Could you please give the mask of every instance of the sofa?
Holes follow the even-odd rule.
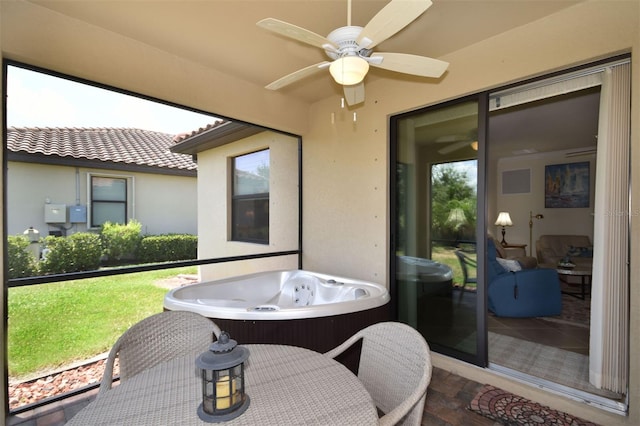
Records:
[[[524,269],[516,271],[510,271],[504,268],[497,260],[496,244],[489,238],[487,245],[488,308],[490,311],[499,317],[536,317],[560,315],[562,310],[562,298],[559,278],[555,269],[544,268]]]
[[[593,260],[593,246],[589,237],[585,235],[542,235],[536,242],[536,251],[538,263],[547,265],[550,267],[556,267],[560,261],[568,261],[574,264],[578,267],[591,269]]]
[[[487,238],[492,241],[497,253],[496,252],[497,258],[502,259],[516,261],[519,265],[521,269],[529,269],[536,268],[538,263],[537,258],[532,256],[527,256],[523,249],[511,249],[503,247],[500,243],[496,242],[495,238],[489,234]],[[503,262],[503,266],[508,267],[508,262]],[[513,267],[508,269],[514,269]]]

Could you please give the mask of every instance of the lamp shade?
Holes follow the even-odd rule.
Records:
[[[449,213],[447,220],[447,222],[452,224],[455,228],[457,228],[464,224],[467,220],[464,212],[461,208],[457,207],[458,208],[453,208]]]
[[[500,212],[498,217],[495,223],[495,225],[500,226],[511,226],[513,225],[512,221],[508,212]]]
[[[337,83],[344,85],[354,85],[359,83],[363,80],[369,69],[369,65],[367,61],[357,56],[345,56],[332,62],[329,69],[332,76]]]

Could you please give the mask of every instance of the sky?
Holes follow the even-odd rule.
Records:
[[[12,127],[122,127],[158,131],[174,135],[195,130],[215,122],[215,117],[196,113],[182,109],[124,94],[13,66],[8,68],[7,87],[7,126]]]
[[[477,192],[477,160],[467,160],[463,161],[458,161],[446,163],[442,163],[441,165],[446,167],[450,166],[457,170],[466,174],[468,184]]]

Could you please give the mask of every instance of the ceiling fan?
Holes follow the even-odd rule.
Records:
[[[466,134],[458,135],[449,135],[443,136],[436,138],[435,143],[447,143],[449,144],[438,150],[438,153],[444,155],[449,154],[457,150],[470,146],[472,149],[477,150],[478,148],[477,136],[477,132],[478,131],[474,130]]]
[[[331,61],[324,61],[304,68],[287,75],[267,85],[267,89],[276,90],[328,68],[330,73],[336,82],[343,85],[345,98],[348,105],[354,105],[364,101],[364,87],[363,80],[371,66],[396,72],[431,78],[439,78],[450,65],[446,62],[431,58],[409,54],[382,52],[372,52],[374,47],[395,34],[413,21],[432,5],[431,0],[392,0],[382,9],[363,27],[351,25],[351,0],[348,0],[347,26],[337,28],[325,37],[303,28],[274,18],[267,18],[259,21],[257,25],[268,30],[316,47],[322,48]]]

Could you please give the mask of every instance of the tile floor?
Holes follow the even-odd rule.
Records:
[[[434,367],[431,383],[429,387],[422,424],[440,426],[453,425],[476,426],[488,426],[501,424],[467,410],[467,406],[483,385]],[[7,423],[7,426],[61,426],[94,399],[97,389],[73,397],[12,416]]]

